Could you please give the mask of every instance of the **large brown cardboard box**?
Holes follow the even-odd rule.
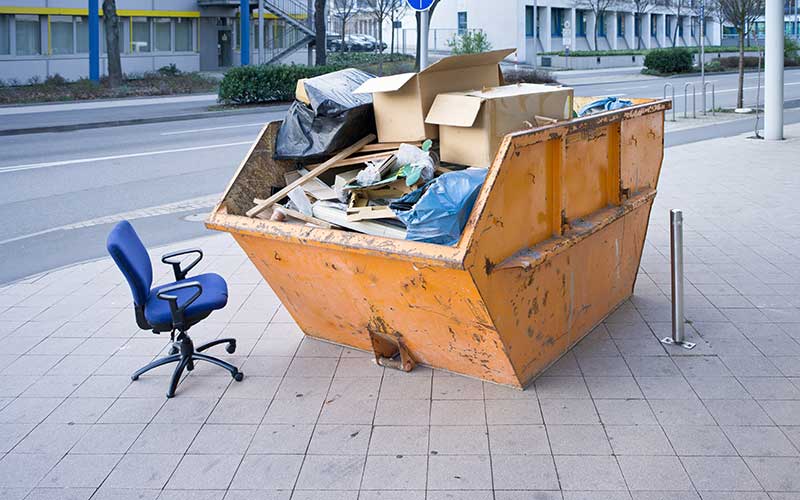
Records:
[[[426,123],[438,125],[441,160],[448,162],[479,167],[488,167],[493,160],[502,140],[507,133],[524,129],[536,124],[536,115],[559,120],[569,119],[572,115],[573,88],[532,84],[517,84],[472,91],[443,93],[436,97],[426,119]]]
[[[357,88],[353,93],[372,93],[376,125],[379,142],[391,142],[416,141],[438,137],[438,125],[425,123],[425,118],[436,96],[441,93],[455,91],[497,86],[502,84],[499,62],[516,50],[504,49],[483,53],[446,57],[434,63],[418,73],[408,73],[370,79]]]

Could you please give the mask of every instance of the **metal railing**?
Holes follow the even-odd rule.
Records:
[[[708,86],[711,86],[711,90],[712,106],[711,110],[712,112],[712,116],[715,116],[715,108],[716,110],[715,101],[715,87],[714,83],[709,81],[704,83],[703,88],[703,113],[705,117],[707,115],[706,96],[706,90]]]
[[[674,86],[670,83],[665,83],[663,89],[663,98],[666,99],[667,97],[667,88],[671,89],[672,117],[671,121],[675,122],[676,120],[675,92]]]
[[[684,118],[688,118],[688,90],[690,86],[692,90],[692,117],[697,119],[696,112],[696,91],[694,83],[690,82],[686,82],[684,86]]]

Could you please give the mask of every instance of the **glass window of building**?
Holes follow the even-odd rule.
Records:
[[[625,35],[625,19],[624,14],[618,13],[617,16],[617,31],[618,37],[623,38]]]
[[[75,52],[74,43],[74,25],[72,16],[64,16],[54,15],[50,17],[50,49],[52,54],[72,54]]]
[[[634,36],[638,38],[639,37],[641,36],[641,19],[639,14],[634,14]]]
[[[650,29],[651,37],[656,37],[658,30],[657,25],[657,21],[658,17],[654,14],[650,16]]]
[[[16,55],[36,55],[41,54],[41,27],[38,15],[15,15],[15,26],[16,34],[15,38],[16,44]]]
[[[132,52],[151,52],[151,42],[150,23],[148,18],[144,17],[133,17],[131,20],[131,48]]]
[[[576,36],[582,37],[586,37],[587,19],[586,11],[577,11],[576,20]]]
[[[597,28],[598,36],[602,37],[606,37],[607,36],[606,31],[606,22],[605,13],[601,13],[598,17],[597,24]]]
[[[557,8],[553,8],[551,12],[551,32],[553,37],[562,37],[563,31],[564,12],[563,9]]]
[[[155,50],[161,52],[167,52],[172,50],[171,46],[172,28],[172,20],[169,18],[153,18],[155,45]]]
[[[683,37],[684,33],[684,19],[681,15],[681,17],[678,17],[678,35],[679,37]]]
[[[192,51],[193,47],[193,22],[191,19],[183,18],[177,18],[175,21],[175,51],[183,52],[186,51]]]
[[[672,28],[672,17],[668,15],[667,14],[665,21],[665,26],[666,36],[671,39],[673,29]]]
[[[467,12],[457,12],[457,27],[459,35],[465,34],[468,28]]]
[[[526,37],[533,37],[534,35],[533,31],[534,31],[534,6],[525,6],[525,21]]]
[[[0,15],[0,55],[10,55],[10,27],[11,15]]]

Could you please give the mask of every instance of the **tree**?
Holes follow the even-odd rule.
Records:
[[[595,20],[593,32],[593,45],[592,50],[598,50],[598,27],[601,19],[607,10],[616,4],[617,0],[577,0],[575,6],[592,12]],[[638,0],[641,1],[650,1],[648,0]]]
[[[406,2],[403,0],[393,0],[392,4],[392,8],[390,11],[390,21],[392,26],[391,37],[390,49],[390,53],[394,54],[395,50],[395,31],[394,25],[395,21],[399,20],[404,16],[407,6]]]
[[[415,12],[416,32],[416,46],[415,67],[418,71],[420,68],[420,52],[421,30],[421,21],[422,17],[420,12]],[[436,6],[439,4],[440,0],[433,0],[431,7],[429,8],[428,21],[428,26],[429,28]]]
[[[326,64],[327,60],[327,44],[326,21],[325,15],[326,5],[326,0],[314,0],[314,18],[315,40],[315,64],[318,66],[322,66]]]
[[[652,11],[654,7],[664,3],[662,0],[631,0],[634,8],[634,24],[639,23],[644,17],[644,15]],[[642,42],[641,37],[641,28],[638,36],[636,37],[637,49],[641,49]],[[635,34],[635,27],[634,32]]]
[[[396,7],[398,0],[367,0],[368,8],[377,25],[378,37],[378,48],[379,52],[383,52],[383,26],[386,20],[390,18],[392,12]]]
[[[762,12],[762,4],[761,0],[719,0],[719,7],[725,21],[734,27],[738,35],[739,57],[738,73],[737,108],[743,108],[744,59],[744,55],[745,39],[747,35],[747,31],[752,24],[759,17]]]
[[[109,85],[113,88],[118,87],[122,81],[122,75],[119,36],[119,22],[117,13],[115,0],[103,0],[103,7],[104,25],[106,37],[106,44]]]
[[[688,0],[670,0],[669,3],[675,13],[676,19],[675,27],[671,35],[671,42],[674,48],[677,44],[677,39],[679,31],[679,28],[683,21],[682,18],[682,13],[684,13]]]
[[[345,39],[347,21],[355,14],[356,6],[356,0],[334,0],[332,15],[341,22],[341,50],[345,50],[346,46]]]

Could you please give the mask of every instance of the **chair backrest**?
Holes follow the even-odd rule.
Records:
[[[127,221],[122,221],[116,225],[109,235],[107,241],[107,250],[125,277],[131,289],[135,304],[142,307],[149,296],[153,277],[150,258],[146,249],[131,224]]]

